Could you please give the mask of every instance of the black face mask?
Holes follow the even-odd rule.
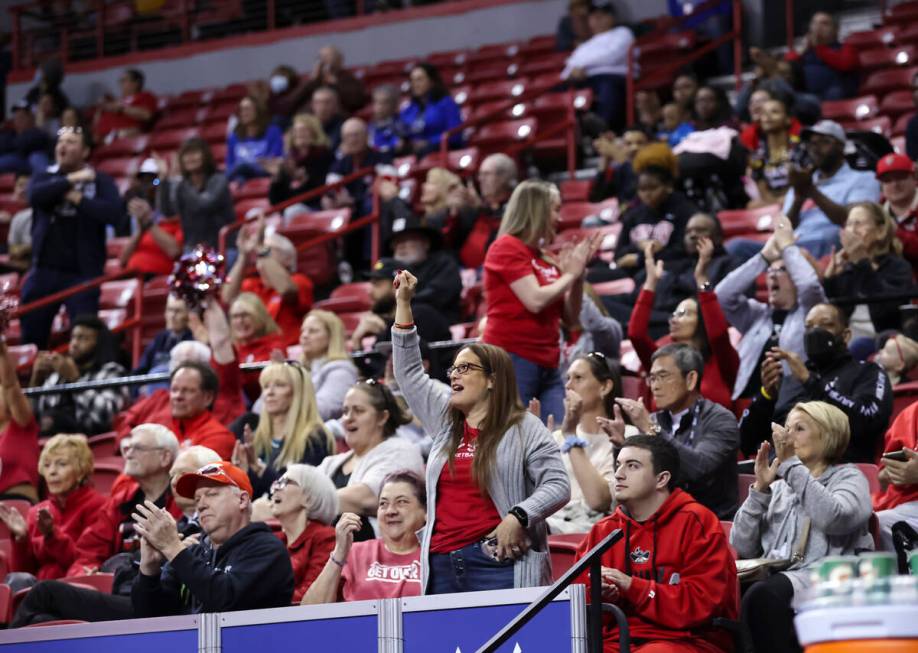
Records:
[[[823,368],[832,362],[846,347],[843,339],[822,328],[816,327],[806,330],[804,337],[804,347],[808,360],[812,362],[817,368]]]

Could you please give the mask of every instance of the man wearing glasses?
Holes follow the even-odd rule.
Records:
[[[95,170],[87,164],[91,149],[88,133],[80,127],[60,129],[55,150],[56,164],[34,176],[28,192],[32,213],[32,267],[22,288],[21,303],[26,304],[102,275],[106,259],[106,230],[109,225],[119,231],[127,219],[125,207],[112,177]],[[36,344],[39,349],[46,349],[52,321],[63,303],[69,316],[97,313],[98,309],[99,289],[95,288],[22,315],[21,320],[23,342]]]
[[[252,486],[245,472],[224,460],[182,475],[174,485],[179,496],[194,500],[200,524],[207,537],[200,543],[188,547],[183,543],[172,516],[150,501],[137,506],[134,514],[135,528],[141,537],[140,573],[134,583],[132,599],[135,617],[147,617],[279,607],[290,605],[294,584],[291,562],[285,546],[263,522],[251,522],[251,504]]]

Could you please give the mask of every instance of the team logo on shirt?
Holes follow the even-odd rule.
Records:
[[[647,562],[650,558],[650,552],[638,547],[630,552],[630,557],[633,562],[637,564],[642,564]]]
[[[388,565],[380,564],[378,561],[374,561],[367,571],[366,581],[390,583],[398,583],[406,581],[420,581],[420,561],[416,560],[408,565]]]

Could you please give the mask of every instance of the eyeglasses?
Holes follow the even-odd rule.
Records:
[[[486,368],[477,364],[464,362],[457,365],[451,366],[446,370],[446,373],[448,378],[452,376],[455,371],[459,376],[463,376],[467,374],[472,370],[478,370],[486,373]]]
[[[769,268],[767,272],[770,275],[775,276],[781,274],[787,273],[787,267],[776,267],[774,268]]]
[[[652,386],[655,384],[665,384],[676,377],[676,375],[666,372],[656,373],[648,374],[645,378],[645,382],[647,386]]]
[[[145,446],[125,441],[120,444],[120,451],[124,456],[132,451],[140,453],[163,449],[165,447],[159,446]]]
[[[83,131],[82,127],[78,126],[64,126],[59,128],[57,132],[57,136],[61,136],[65,134],[77,134],[82,135]]]
[[[587,357],[593,357],[605,362],[607,359],[606,355],[601,352],[595,351],[587,354]]]
[[[289,485],[296,487],[300,487],[297,483],[288,477],[284,476],[274,481],[270,487],[270,494],[273,495],[274,493],[283,489]]]

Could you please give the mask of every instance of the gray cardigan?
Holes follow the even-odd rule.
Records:
[[[570,497],[570,485],[557,444],[547,429],[538,418],[527,412],[521,422],[507,431],[498,445],[496,467],[490,477],[488,492],[500,514],[505,516],[514,505],[522,508],[529,517],[528,535],[531,541],[531,549],[514,565],[514,588],[551,584],[551,565],[547,542],[546,518],[566,504]],[[394,374],[408,404],[434,439],[426,471],[427,493],[427,523],[418,533],[421,544],[421,592],[425,593],[429,575],[429,547],[435,521],[437,482],[447,461],[446,450],[449,438],[447,412],[450,390],[442,384],[432,381],[423,370],[416,329],[405,331],[392,328]]]
[[[323,421],[341,416],[344,397],[348,390],[356,383],[358,375],[357,369],[350,360],[342,359],[329,361],[325,359],[321,359],[312,362],[310,371],[315,393],[318,410]]]
[[[770,487],[771,493],[761,493],[751,488],[748,497],[735,516],[729,539],[740,558],[768,557],[777,559],[790,557],[799,539],[803,520],[809,516],[811,524],[803,561],[784,572],[793,585],[795,593],[809,586],[811,569],[822,557],[838,555],[852,555],[861,550],[875,548],[868,532],[868,524],[872,511],[871,501],[867,479],[854,465],[831,465],[819,478],[814,478],[796,456],[783,462],[778,469],[778,479]]]
[[[745,296],[745,292],[767,268],[766,262],[761,255],[756,255],[724,278],[716,287],[717,298],[729,323],[743,334],[738,349],[740,363],[731,399],[737,399],[747,385],[773,329],[772,314],[773,309],[767,304]],[[781,348],[796,353],[806,360],[803,344],[804,324],[806,313],[815,305],[826,301],[825,294],[815,271],[796,244],[786,247],[782,255],[789,274],[797,290],[797,305],[787,314],[778,341]]]

